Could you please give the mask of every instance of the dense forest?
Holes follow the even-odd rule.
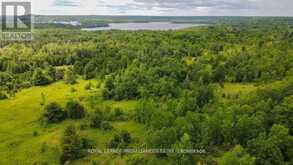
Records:
[[[36,29],[33,42],[1,42],[0,55],[0,120],[2,124],[0,128],[0,164],[35,164],[39,165],[64,164],[132,164],[157,164],[246,165],[286,165],[293,164],[293,27],[285,23],[264,22],[257,23],[220,24],[173,31],[109,31],[87,32],[76,29],[54,28]],[[95,149],[157,149],[192,150],[203,151],[196,153],[173,152],[163,153],[94,153]]]

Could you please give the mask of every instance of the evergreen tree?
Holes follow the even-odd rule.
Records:
[[[65,109],[69,118],[74,119],[80,119],[84,117],[85,116],[85,112],[84,108],[79,102],[75,101],[70,100],[72,101],[67,102]]]
[[[59,104],[55,103],[57,102],[53,102],[51,103],[50,103],[44,107],[44,116],[47,122],[50,123],[54,123],[59,122],[65,119],[66,118],[66,114],[62,109]]]
[[[61,163],[63,164],[69,161],[78,159],[84,156],[82,149],[83,149],[82,142],[81,138],[79,136],[76,131],[76,129],[74,126],[70,125],[71,126],[66,127],[62,139],[62,144],[61,142],[62,148],[62,153],[60,159]]]

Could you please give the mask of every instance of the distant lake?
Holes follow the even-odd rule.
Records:
[[[108,27],[103,27],[87,28],[83,28],[82,30],[89,31],[93,31],[110,30],[174,30],[183,29],[191,27],[200,26],[204,26],[204,24],[193,24],[181,23],[163,22],[149,22],[147,23],[110,23]]]
[[[79,26],[82,24],[77,21],[53,21],[54,24],[61,24],[66,25]]]

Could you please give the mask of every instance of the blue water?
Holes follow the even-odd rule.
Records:
[[[203,24],[192,24],[180,23],[162,22],[151,22],[147,23],[110,23],[108,27],[103,27],[87,28],[83,28],[82,30],[89,31],[93,31],[110,30],[175,30],[188,28],[198,26],[203,26]]]

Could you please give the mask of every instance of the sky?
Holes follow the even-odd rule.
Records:
[[[293,0],[31,0],[32,4],[33,14],[52,15],[141,15],[172,16],[293,16]]]

